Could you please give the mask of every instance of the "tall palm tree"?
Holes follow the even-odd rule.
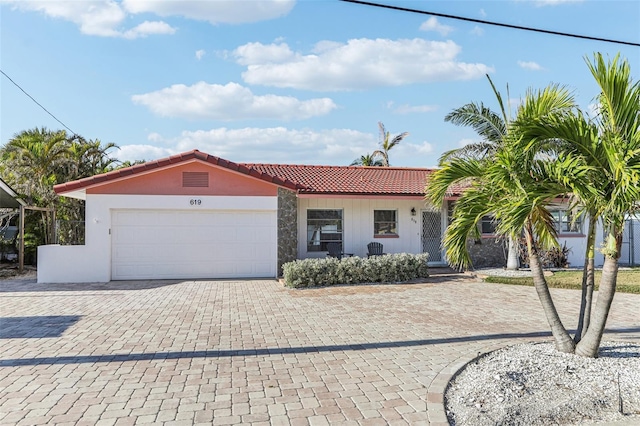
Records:
[[[597,202],[602,208],[603,223],[606,235],[604,254],[605,260],[597,299],[590,326],[576,348],[576,354],[593,357],[597,356],[598,350],[612,301],[615,293],[619,258],[626,215],[634,209],[640,200],[640,81],[633,81],[629,64],[626,60],[620,61],[619,55],[607,63],[601,54],[595,54],[593,62],[586,62],[600,89],[599,100],[598,126],[601,131],[599,148],[597,158],[601,160],[600,172],[608,178],[604,183],[604,188],[600,188],[602,196]]]
[[[496,88],[488,73],[486,76],[490,84],[500,109],[498,114],[482,103],[476,103],[472,102],[454,110],[445,116],[445,121],[450,122],[456,125],[470,127],[482,137],[482,141],[469,144],[463,147],[445,152],[440,159],[441,162],[454,157],[465,157],[484,158],[493,156],[507,135],[510,122],[510,114],[508,114],[501,94]],[[509,96],[509,90],[507,85],[507,99]]]
[[[368,153],[364,155],[363,155],[358,159],[354,160],[350,165],[355,166],[383,166],[383,161],[379,158],[377,158],[373,155]]]
[[[640,82],[632,80],[629,62],[620,59],[619,54],[607,63],[601,54],[596,53],[592,62],[586,62],[600,89],[598,97],[598,114],[594,121],[590,121],[578,112],[559,121],[547,118],[521,124],[524,131],[538,138],[537,142],[553,141],[559,157],[571,162],[564,173],[576,167],[589,168],[588,179],[583,180],[568,178],[566,182],[577,196],[593,223],[601,218],[606,234],[604,253],[605,259],[598,298],[591,316],[591,302],[593,287],[594,230],[590,227],[588,234],[587,256],[580,316],[579,329],[575,337],[577,344],[576,353],[585,356],[596,356],[615,291],[618,265],[626,215],[636,208],[640,199]],[[534,150],[540,147],[532,144]]]
[[[372,155],[374,157],[380,157],[382,161],[382,165],[386,167],[390,167],[389,158],[389,151],[400,143],[403,139],[409,135],[409,132],[404,132],[391,138],[390,132],[386,131],[384,124],[382,122],[378,122],[379,129],[380,133],[380,145],[381,149],[374,151]]]
[[[539,259],[538,249],[557,245],[553,217],[546,207],[550,202],[566,192],[566,188],[554,179],[556,171],[550,161],[534,152],[521,149],[517,143],[521,138],[509,129],[499,143],[491,157],[458,156],[454,155],[444,160],[426,188],[428,197],[437,205],[442,205],[450,185],[464,181],[468,186],[456,204],[453,215],[452,225],[447,228],[443,241],[450,264],[457,267],[467,267],[471,264],[466,239],[478,236],[478,224],[484,215],[493,214],[498,223],[496,231],[499,235],[514,238],[524,231],[535,287],[554,337],[558,351],[573,352],[575,344],[561,322],[548,288]],[[566,90],[557,86],[551,86],[541,91],[528,93],[526,102],[518,109],[517,117],[521,119],[532,119],[540,115],[563,115],[574,106],[573,99]]]
[[[464,147],[444,152],[439,160],[441,164],[449,159],[458,158],[469,158],[490,159],[495,155],[508,136],[510,121],[510,114],[501,94],[496,88],[488,73],[486,76],[490,84],[499,107],[498,114],[482,103],[476,103],[472,102],[454,110],[445,116],[445,121],[456,125],[470,127],[482,137],[482,141],[468,144]],[[507,269],[513,270],[519,268],[519,257],[517,241],[517,237],[508,237],[508,248]],[[507,85],[507,100],[509,97],[509,89]]]
[[[573,339],[577,344],[589,328],[593,293],[595,282],[595,248],[596,226],[601,217],[602,209],[598,201],[600,197],[597,188],[588,183],[605,182],[607,178],[598,171],[600,161],[595,154],[600,143],[599,131],[596,123],[588,118],[579,109],[561,118],[547,117],[537,120],[518,121],[513,124],[523,136],[522,148],[545,153],[556,159],[578,159],[579,161],[557,162],[560,167],[566,167],[570,169],[558,170],[557,179],[571,189],[572,197],[576,200],[572,208],[587,219],[588,227],[586,234],[585,260],[583,269],[581,303],[577,329]],[[572,181],[572,169],[576,167],[589,168],[589,179],[585,182]]]

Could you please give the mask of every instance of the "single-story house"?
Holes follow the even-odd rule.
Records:
[[[451,207],[459,189],[453,188],[450,201],[440,210],[425,202],[424,186],[436,169],[418,168],[297,165],[273,164],[239,164],[195,150],[173,156],[54,186],[58,195],[85,200],[85,245],[77,246],[47,245],[38,247],[38,282],[104,282],[115,280],[277,277],[283,264],[292,260],[326,256],[328,242],[341,242],[344,252],[363,257],[367,255],[367,244],[374,241],[383,243],[385,253],[430,253],[430,265],[446,265],[446,257],[441,248],[442,236],[450,218]],[[503,242],[495,240],[489,220],[482,224],[483,238],[471,247],[476,266],[503,266],[506,255]],[[562,237],[574,247],[571,263],[579,262],[583,255],[582,223],[578,228],[559,207],[557,214]]]

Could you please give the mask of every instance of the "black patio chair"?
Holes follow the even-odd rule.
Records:
[[[334,258],[340,259],[344,256],[353,256],[353,254],[349,253],[344,253],[342,250],[342,244],[340,243],[327,243],[327,249],[328,251],[327,256],[332,257],[336,257]]]
[[[367,245],[368,251],[367,257],[368,255],[368,257],[380,255],[384,255],[387,254],[383,252],[383,244],[382,244],[378,242],[372,242]]]

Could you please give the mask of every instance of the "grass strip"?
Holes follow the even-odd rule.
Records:
[[[545,277],[550,288],[577,289],[581,289],[582,271],[562,271],[557,272],[550,276]],[[616,288],[618,292],[636,294],[640,294],[640,269],[634,269],[630,270],[620,270],[618,274]],[[489,276],[484,279],[485,282],[512,285],[534,286],[532,277],[511,277]],[[596,271],[595,281],[596,285],[595,290],[598,291],[598,286],[601,276],[601,271]]]

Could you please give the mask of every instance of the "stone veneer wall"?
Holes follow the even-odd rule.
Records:
[[[468,240],[468,248],[473,264],[473,268],[498,267],[506,267],[506,261],[507,249],[505,239],[491,238],[482,238],[476,241],[472,240]]]
[[[282,266],[283,264],[297,259],[297,198],[295,192],[282,188],[278,188],[278,200],[277,223],[278,229],[277,233],[278,245],[278,275],[282,276]]]

